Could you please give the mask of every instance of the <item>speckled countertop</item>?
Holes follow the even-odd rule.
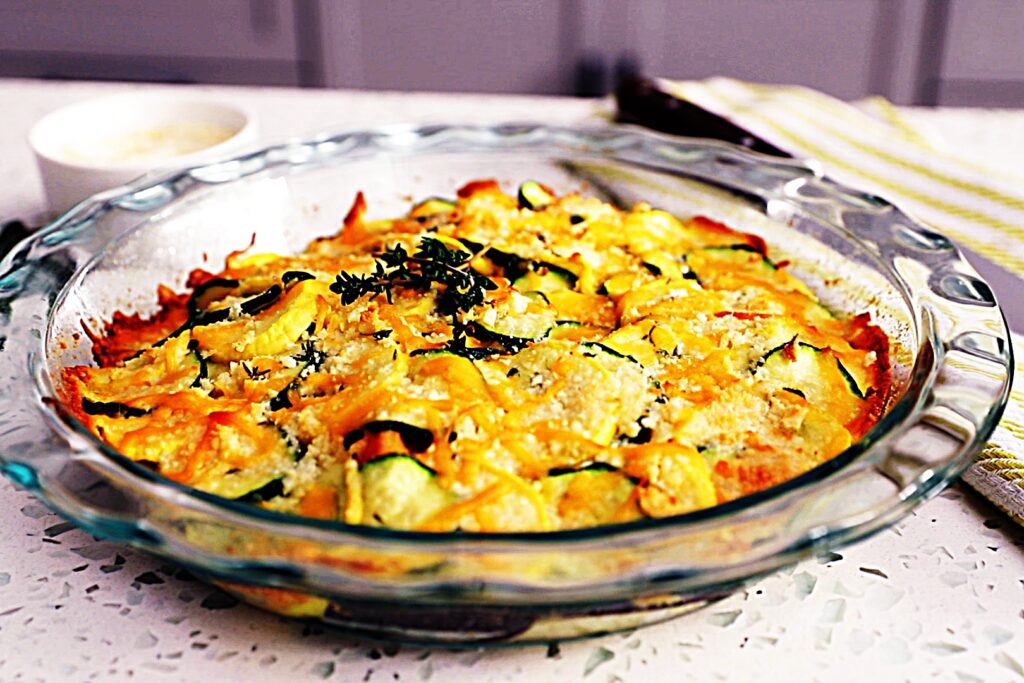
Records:
[[[0,662],[0,681],[414,681],[666,681],[670,680],[921,681],[1024,681],[1024,531],[967,488],[957,484],[897,525],[861,543],[777,573],[703,611],[633,633],[545,648],[455,652],[368,644],[246,607],[175,568],[129,549],[98,541],[55,516],[28,494],[0,480]],[[600,118],[602,110],[594,102],[551,98],[392,94],[236,88],[203,88],[247,106],[258,117],[263,138],[274,139],[324,128],[406,121],[467,121],[541,120],[564,123]],[[37,218],[44,208],[41,189],[25,136],[32,122],[63,103],[136,86],[0,80],[0,221]],[[962,153],[996,166],[1016,167],[1024,156],[1024,112],[943,110],[909,112]]]

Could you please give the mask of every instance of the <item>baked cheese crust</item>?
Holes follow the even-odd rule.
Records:
[[[148,318],[118,314],[91,340],[98,366],[65,369],[63,383],[68,404],[92,431],[120,452],[185,485],[273,510],[358,524],[431,531],[551,531],[681,514],[759,491],[805,472],[839,454],[877,422],[890,395],[888,339],[866,314],[842,318],[822,306],[806,285],[770,258],[763,240],[700,216],[683,220],[642,203],[626,210],[581,194],[560,196],[531,181],[509,196],[493,181],[475,181],[460,189],[456,200],[428,199],[397,219],[370,220],[360,193],[337,235],[317,240],[299,255],[232,253],[220,273],[193,271],[184,294],[160,288],[158,313]]]

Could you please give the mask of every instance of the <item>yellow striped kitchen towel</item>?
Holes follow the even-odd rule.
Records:
[[[880,97],[852,105],[805,87],[752,84],[723,77],[700,81],[654,80],[657,88],[725,118],[775,146],[799,157],[817,159],[828,175],[841,182],[885,197],[921,220],[1016,275],[1024,277],[1024,176],[1016,177],[957,157],[940,149],[904,121],[896,108]],[[1024,380],[1016,380],[1008,408],[990,442],[965,474],[963,479],[1024,525]],[[1012,335],[1017,358],[1024,356],[1024,337]]]

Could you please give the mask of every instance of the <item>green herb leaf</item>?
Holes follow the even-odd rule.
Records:
[[[348,305],[365,295],[386,295],[390,303],[395,288],[404,287],[424,292],[437,289],[436,307],[440,313],[453,316],[459,311],[467,312],[484,301],[485,292],[496,289],[497,285],[487,277],[470,269],[468,264],[473,255],[467,251],[449,248],[440,240],[424,237],[411,256],[401,244],[383,251],[377,259],[373,273],[362,275],[340,272],[329,289],[340,295],[343,304]]]

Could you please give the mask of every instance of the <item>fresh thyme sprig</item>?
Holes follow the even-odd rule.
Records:
[[[472,253],[449,248],[440,240],[424,237],[420,242],[415,253],[410,255],[402,245],[391,247],[379,255],[372,273],[363,275],[341,272],[330,286],[331,290],[340,295],[342,303],[348,305],[367,294],[384,295],[392,303],[395,288],[404,287],[424,292],[440,286],[436,299],[438,313],[454,316],[460,311],[467,312],[484,301],[486,291],[497,289],[497,285],[487,277],[469,269]]]
[[[300,353],[294,357],[297,363],[307,368],[306,372],[315,371],[320,369],[327,357],[325,353],[316,347],[315,343],[311,340],[307,340],[302,345]]]
[[[264,379],[269,375],[270,371],[269,369],[260,370],[255,367],[251,367],[244,362],[241,365],[243,369],[249,378],[255,380],[260,380]]]

